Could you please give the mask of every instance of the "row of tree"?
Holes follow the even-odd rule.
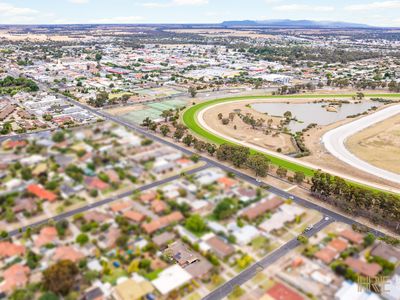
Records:
[[[269,169],[269,161],[264,155],[260,154],[251,154],[250,149],[246,147],[226,144],[222,144],[216,152],[216,156],[218,160],[225,161],[229,161],[236,167],[247,167],[254,171],[257,176],[265,177],[268,173]]]
[[[400,197],[393,194],[374,191],[364,187],[350,184],[340,177],[335,177],[329,174],[320,172],[316,172],[313,177],[311,189],[312,193],[321,199],[340,208],[347,213],[368,218],[375,223],[384,225],[395,230],[399,227],[400,215]]]

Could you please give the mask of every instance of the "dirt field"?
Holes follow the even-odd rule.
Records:
[[[243,141],[275,151],[280,147],[283,153],[292,153],[296,151],[296,149],[291,141],[291,136],[287,134],[280,134],[274,138],[271,134],[267,135],[260,130],[254,130],[251,126],[246,124],[237,116],[235,116],[234,120],[227,125],[223,125],[221,121],[218,118],[218,114],[222,113],[224,118],[228,118],[229,114],[235,110],[240,110],[242,114],[250,113],[257,119],[262,118],[267,122],[268,118],[273,120],[273,127],[280,123],[281,118],[267,116],[267,115],[257,112],[251,108],[245,105],[249,103],[239,102],[241,103],[229,103],[229,105],[220,106],[215,111],[214,109],[207,111],[204,117],[206,123],[212,128],[222,133],[233,137],[238,140]],[[255,101],[249,101],[250,104]],[[234,129],[235,124],[237,129]]]
[[[400,174],[400,115],[396,115],[396,116],[358,133],[350,138],[346,143],[346,147],[357,156],[375,166]]]
[[[117,107],[110,109],[109,109],[106,111],[112,115],[121,115],[126,114],[133,111],[141,110],[145,108],[143,105],[133,105],[129,106],[123,106]]]

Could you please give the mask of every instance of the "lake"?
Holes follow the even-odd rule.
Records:
[[[362,100],[361,103],[343,103],[342,106],[334,106],[337,108],[337,112],[330,112],[326,110],[326,107],[322,107],[322,105],[328,105],[328,102],[324,103],[255,103],[250,106],[257,111],[263,113],[273,116],[278,116],[282,117],[286,111],[291,111],[293,118],[296,118],[299,122],[295,121],[291,121],[287,127],[293,132],[301,131],[306,128],[309,124],[316,123],[319,125],[327,125],[346,119],[348,116],[360,114],[366,111],[374,106],[379,107],[383,105],[383,103],[369,100]]]

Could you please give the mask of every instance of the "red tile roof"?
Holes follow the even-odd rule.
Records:
[[[85,257],[84,254],[75,249],[75,248],[67,246],[60,246],[62,247],[58,247],[55,251],[53,258],[55,261],[64,260],[70,260],[73,262],[77,262],[81,260]]]
[[[227,177],[222,177],[217,180],[218,183],[223,184],[225,188],[230,188],[234,186],[237,182],[237,181]]]
[[[10,267],[4,271],[3,276],[4,280],[0,286],[0,291],[8,293],[11,293],[14,289],[19,288],[25,287],[25,286],[28,282],[28,277],[30,273],[30,269],[27,267],[20,264],[15,264]]]
[[[327,246],[333,249],[334,249],[339,252],[343,252],[348,246],[348,242],[342,239],[336,238],[329,242]]]
[[[320,260],[326,264],[330,264],[335,258],[338,253],[338,252],[333,249],[326,247],[325,247],[314,254],[315,257]]]
[[[50,202],[52,202],[56,201],[57,197],[58,196],[54,193],[45,189],[38,185],[32,184],[27,187],[27,191],[32,194],[41,199],[46,200]]]
[[[7,150],[15,148],[19,148],[24,147],[28,144],[27,141],[23,140],[16,141],[12,140],[8,140],[3,143],[3,148]]]
[[[128,219],[137,223],[138,223],[142,222],[145,218],[146,217],[142,214],[133,210],[128,210],[130,211],[125,211],[123,215]]]
[[[284,203],[284,201],[280,198],[274,197],[276,198],[262,200],[254,205],[246,209],[242,214],[242,215],[250,220],[253,220],[267,212],[275,209]]]
[[[151,202],[152,201],[156,199],[157,193],[156,191],[149,191],[145,193],[142,193],[140,196],[140,201],[144,202],[145,203]]]
[[[25,254],[26,249],[25,247],[21,245],[17,245],[9,242],[0,242],[0,258],[3,257],[10,257],[17,256],[15,255],[21,256]]]
[[[375,263],[368,263],[352,257],[348,257],[347,259],[346,257],[345,264],[347,265],[355,271],[355,272],[365,276],[373,278],[374,277],[382,270],[382,268],[379,264]]]
[[[99,179],[100,178],[94,177],[88,177],[85,179],[85,183],[90,189],[94,189],[102,191],[103,190],[107,189],[109,186],[110,185],[106,183]]]
[[[150,234],[156,231],[169,225],[174,222],[178,222],[184,219],[183,215],[179,212],[174,212],[166,216],[161,217],[149,223],[143,224],[142,227],[146,232],[146,233]]]
[[[363,235],[354,231],[350,229],[347,229],[340,232],[340,236],[341,236],[346,239],[355,244],[362,244],[363,242]]]
[[[151,203],[151,207],[154,212],[158,214],[164,212],[168,207],[166,203],[160,200],[156,200]]]
[[[126,201],[122,201],[120,202],[114,203],[110,205],[111,210],[114,212],[120,212],[129,208],[132,207],[132,203]]]
[[[39,235],[35,241],[35,246],[40,248],[41,247],[52,243],[57,239],[58,235],[57,231],[55,227],[46,227],[42,228]]]
[[[207,244],[211,247],[218,257],[223,258],[224,258],[234,253],[235,252],[235,248],[231,245],[227,243],[223,240],[217,236],[214,236],[206,241]]]
[[[302,300],[304,299],[300,294],[281,283],[276,283],[274,286],[267,291],[267,294],[274,299],[279,300]]]

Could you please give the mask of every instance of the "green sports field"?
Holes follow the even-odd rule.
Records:
[[[336,98],[351,97],[355,95],[353,94],[314,95],[295,95],[275,96],[271,95],[261,96],[255,96],[233,97],[217,99],[200,103],[189,108],[185,111],[182,117],[183,123],[197,136],[217,145],[226,144],[236,144],[226,140],[222,137],[214,134],[204,129],[197,121],[197,114],[204,109],[213,105],[225,102],[230,102],[240,100],[265,99],[276,99],[311,98]],[[315,170],[302,165],[285,160],[284,159],[262,153],[264,155],[271,161],[271,163],[277,166],[281,166],[293,172],[300,171],[306,175],[311,176],[314,174]],[[381,97],[396,98],[400,97],[400,94],[367,94],[366,97]],[[259,153],[258,151],[251,149],[251,153]]]

